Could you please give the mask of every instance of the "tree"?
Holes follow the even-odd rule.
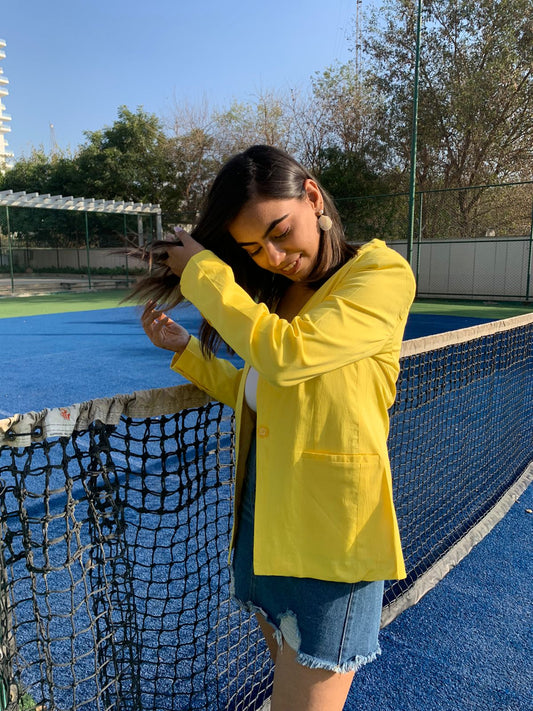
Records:
[[[72,156],[63,153],[45,154],[43,150],[34,150],[28,158],[21,159],[2,179],[1,188],[56,195],[112,199],[139,202],[162,203],[171,202],[175,194],[175,172],[167,150],[168,139],[158,118],[139,109],[133,112],[122,106],[113,125],[98,131],[86,132],[87,142]],[[26,208],[15,215],[18,235],[27,241],[57,245],[79,241],[86,233],[81,217],[67,212],[44,210],[30,210]],[[115,216],[94,214],[91,218],[91,231],[94,241],[100,243],[115,243],[124,230],[123,222]]]
[[[96,131],[84,132],[87,140],[74,155],[63,153],[45,154],[44,149],[34,149],[28,158],[23,158],[16,162],[13,168],[0,178],[1,188],[46,193],[141,202],[160,203],[175,179],[172,163],[169,158],[168,139],[158,118],[153,114],[148,114],[140,108],[133,112],[123,105],[118,111],[118,117],[112,126]]]
[[[347,236],[354,240],[365,240],[378,235],[382,237],[389,236],[387,228],[395,213],[396,205],[390,201],[384,202],[378,196],[387,192],[386,180],[371,170],[368,163],[359,151],[350,151],[333,146],[320,150],[319,162],[321,166],[318,176],[323,186],[335,199]]]
[[[418,141],[418,187],[456,187],[531,178],[533,131],[533,23],[531,19],[531,0],[424,0],[424,22],[421,47]],[[383,7],[375,12],[367,34],[365,50],[369,60],[368,80],[372,81],[384,99],[380,112],[383,140],[389,147],[389,164],[397,163],[402,173],[406,174],[410,153],[416,5],[412,0],[386,0]]]
[[[167,139],[161,121],[153,114],[148,114],[140,106],[135,113],[122,105],[118,111],[118,117],[112,126],[96,131],[85,131],[87,142],[81,148],[76,158],[76,164],[83,183],[84,194],[90,197],[150,203],[160,203],[169,184],[172,184],[174,177],[172,165],[168,158]]]
[[[379,164],[381,160],[381,148],[378,142],[378,133],[376,129],[376,116],[380,100],[372,85],[359,74],[355,62],[332,65],[312,79],[313,102],[320,116],[324,132],[322,149],[325,145],[334,146],[349,154],[358,154],[368,162]]]
[[[213,125],[213,111],[206,100],[197,105],[192,105],[187,102],[181,102],[175,106],[172,116],[167,121],[167,126],[170,136],[167,146],[168,156],[175,173],[175,185],[171,190],[173,198],[169,212],[186,222],[193,223],[203,202],[209,186],[220,165],[214,146]]]
[[[205,101],[195,107],[183,102],[175,108],[170,121],[171,135],[168,145],[168,154],[176,172],[176,204],[173,212],[189,217],[192,222],[202,204],[210,184],[223,164],[233,155],[256,143],[268,144],[291,150],[290,115],[281,96],[266,91],[250,103],[232,101],[228,108],[216,111]]]
[[[7,190],[33,192],[47,192],[48,185],[52,169],[50,157],[42,149],[33,149],[28,157],[23,157],[16,162],[11,169],[4,174],[0,176],[0,189]]]
[[[49,155],[41,148],[32,150],[29,156],[20,158],[15,164],[0,180],[0,189],[54,195],[77,195],[77,171],[73,158],[67,153],[57,152],[53,155]],[[68,246],[79,241],[83,236],[83,225],[78,214],[55,210],[13,207],[11,211],[11,228],[16,234],[19,241],[27,246],[33,244],[52,246]]]
[[[251,103],[233,101],[227,110],[214,113],[213,120],[214,135],[217,148],[221,161],[225,162],[228,158],[254,144],[262,144],[271,145],[291,152],[292,147],[290,118],[286,108],[284,97],[273,92],[263,92]]]

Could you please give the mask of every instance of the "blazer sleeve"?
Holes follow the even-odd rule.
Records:
[[[290,386],[381,352],[400,322],[405,320],[414,296],[414,278],[407,262],[398,253],[382,244],[381,248],[367,249],[354,258],[326,296],[304,314],[297,316],[290,322],[270,312],[265,304],[257,303],[235,282],[231,268],[210,251],[205,250],[197,254],[188,262],[181,279],[182,292],[214,326],[224,340],[247,362],[273,385]]]
[[[171,361],[171,369],[179,373],[192,383],[204,391],[213,398],[235,409],[240,382],[244,370],[236,368],[232,363],[225,359],[215,357],[206,359],[201,350],[199,340],[192,336],[186,348],[180,355],[176,354]]]

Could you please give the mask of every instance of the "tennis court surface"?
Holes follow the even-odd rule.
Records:
[[[5,689],[17,677],[31,698],[51,709],[259,709],[268,692],[270,670],[256,630],[229,602],[225,554],[230,523],[232,414],[182,387],[170,399],[111,399],[73,409],[67,405],[139,390],[174,386],[179,380],[168,368],[169,355],[152,347],[141,331],[134,308],[20,317],[0,320],[4,373],[0,418],[45,407],[58,408],[52,415],[10,427],[12,440],[2,453],[0,476],[5,483],[0,500],[3,540],[4,580],[17,604],[0,601],[0,622],[12,661],[0,667]],[[533,495],[523,475],[532,459],[533,361],[531,323],[523,323],[500,334],[486,333],[468,341],[426,350],[414,347],[404,360],[398,400],[392,419],[391,454],[398,487],[397,503],[410,574],[404,584],[388,584],[382,637],[383,657],[357,674],[346,709],[391,710],[530,710],[533,675],[531,664],[531,534]],[[408,338],[473,325],[472,317],[454,316],[451,322],[416,313],[409,323]],[[478,539],[499,506],[507,507],[520,497],[494,529],[435,587],[411,607],[431,577],[438,575]],[[191,308],[181,311],[181,321],[194,331],[197,317]],[[72,422],[87,418],[80,435],[66,436]],[[44,438],[48,426],[55,436]],[[26,449],[24,443],[43,440]]]
[[[0,399],[0,418],[27,411],[68,405],[77,402],[150,388],[172,386],[185,381],[169,369],[169,354],[153,346],[143,332],[139,322],[140,310],[132,306],[118,309],[114,308],[23,316],[0,319],[0,338],[2,345],[2,361],[5,371],[14,373],[3,384]],[[413,314],[409,320],[406,337],[413,338],[485,322],[486,318],[449,315]],[[197,311],[191,306],[184,306],[176,310],[175,314],[182,324],[192,332],[197,332],[199,320]],[[3,304],[0,299],[0,312]]]

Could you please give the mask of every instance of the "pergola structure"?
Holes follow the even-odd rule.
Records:
[[[73,211],[121,214],[136,214],[140,216],[144,214],[154,214],[159,216],[158,224],[161,225],[161,209],[159,205],[148,203],[139,203],[100,199],[55,195],[35,193],[26,193],[25,191],[15,192],[11,190],[0,191],[0,206],[36,208]]]
[[[5,190],[0,192],[0,207],[4,207],[6,212],[8,239],[10,247],[10,266],[11,278],[13,287],[13,267],[11,254],[12,234],[11,236],[9,209],[13,207],[59,210],[81,212],[85,213],[85,222],[87,261],[89,266],[89,236],[88,213],[110,214],[137,215],[137,224],[139,240],[139,244],[143,244],[143,216],[150,215],[155,215],[156,223],[156,234],[158,239],[162,239],[162,218],[160,204],[140,203],[79,197],[33,193],[22,191]],[[89,268],[88,273],[90,288],[91,282]]]

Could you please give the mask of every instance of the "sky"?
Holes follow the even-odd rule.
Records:
[[[15,153],[15,160],[42,146],[48,153],[52,147],[52,132],[59,149],[74,150],[86,140],[83,133],[112,125],[122,104],[133,110],[140,106],[163,119],[171,117],[174,107],[184,103],[194,106],[207,101],[212,108],[227,108],[233,99],[251,103],[259,93],[272,90],[306,89],[312,76],[338,61],[344,62],[353,57],[351,52],[356,0],[223,0],[150,0],[16,0],[3,3],[0,13],[0,38],[6,41],[6,57],[0,64],[9,82],[5,113],[11,116],[11,134],[7,134],[8,150]]]

